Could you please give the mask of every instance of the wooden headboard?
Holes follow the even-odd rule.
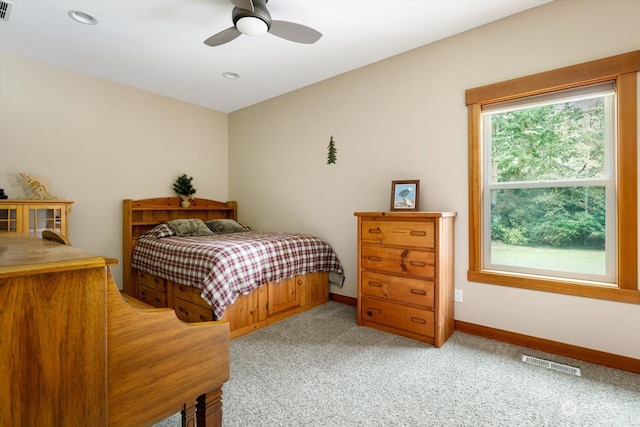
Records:
[[[165,197],[138,200],[124,199],[123,204],[123,291],[130,295],[135,295],[132,283],[131,256],[138,238],[145,233],[161,223],[175,219],[185,219],[198,218],[204,220],[229,218],[237,221],[237,205],[235,201],[222,202],[198,198],[193,199],[187,208],[181,207],[181,197]]]

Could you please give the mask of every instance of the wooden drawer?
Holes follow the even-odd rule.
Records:
[[[362,245],[361,254],[361,267],[364,269],[381,271],[405,275],[409,275],[430,278],[435,278],[435,253],[429,251],[410,249],[395,248],[373,245]]]
[[[417,305],[427,308],[434,308],[434,293],[435,285],[433,281],[387,275],[377,273],[362,271],[362,286],[361,291],[363,295],[387,299],[395,301]]]
[[[210,321],[214,320],[213,312],[211,308],[207,309],[198,305],[176,298],[174,301],[174,306],[175,312],[178,318],[186,322],[195,322]]]
[[[211,309],[208,303],[201,298],[202,289],[192,286],[178,284],[173,282],[169,282],[172,288],[174,298],[178,298],[191,303],[199,306],[206,309]]]
[[[166,307],[166,294],[155,289],[139,284],[138,288],[138,292],[137,299],[146,303],[154,307],[161,308]]]
[[[363,297],[361,305],[361,316],[363,320],[431,337],[435,337],[434,318],[434,312],[429,310],[416,308],[381,300],[374,299]]]
[[[160,292],[165,292],[166,288],[166,280],[148,273],[138,270],[136,275],[138,286],[143,285],[149,288],[152,288]]]
[[[407,221],[388,221],[362,220],[361,235],[362,243],[408,246],[431,248],[435,248],[435,225],[434,221],[423,221],[419,222]]]

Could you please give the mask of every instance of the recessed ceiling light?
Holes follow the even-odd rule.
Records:
[[[81,11],[76,10],[72,10],[68,12],[69,16],[76,21],[87,25],[95,25],[99,22],[96,18],[89,14]]]
[[[237,79],[240,77],[239,74],[232,72],[225,72],[222,74],[225,78],[230,79]]]

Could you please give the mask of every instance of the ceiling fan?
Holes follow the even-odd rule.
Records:
[[[272,20],[270,15],[266,7],[267,0],[231,0],[231,3],[235,6],[232,12],[232,19],[234,26],[215,34],[204,41],[207,46],[218,46],[230,42],[242,34],[254,36],[262,35],[268,32],[274,35],[287,40],[299,43],[310,44],[314,43],[321,38],[322,34],[314,29],[300,24],[286,21]]]

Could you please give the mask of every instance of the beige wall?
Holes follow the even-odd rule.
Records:
[[[121,259],[121,200],[172,195],[171,184],[180,172],[192,175],[200,197],[238,200],[240,219],[258,229],[312,232],[330,241],[346,267],[346,286],[330,290],[348,296],[356,296],[356,211],[388,211],[392,179],[421,179],[421,209],[457,211],[456,238],[456,287],[464,291],[464,302],[456,305],[456,319],[632,357],[640,358],[640,306],[516,289],[468,282],[467,133],[464,89],[630,51],[640,49],[640,2],[633,0],[557,0],[549,4],[228,115],[1,53],[0,58],[0,184],[12,197],[23,197],[14,172],[25,171],[48,181],[53,194],[76,201],[71,218],[71,240],[76,246]],[[333,134],[338,150],[338,163],[326,166],[327,144]]]
[[[0,185],[12,199],[26,197],[15,172],[23,171],[47,183],[52,194],[75,201],[70,218],[70,239],[74,245],[101,254],[122,259],[122,199],[173,196],[172,183],[182,172],[191,175],[199,197],[227,200],[228,192],[227,114],[222,113],[120,85],[5,54],[0,54]],[[121,284],[121,265],[113,269],[116,281]]]
[[[353,211],[388,211],[391,180],[421,179],[420,210],[457,210],[455,286],[464,291],[464,303],[456,303],[456,319],[640,359],[640,306],[468,282],[467,130],[467,112],[464,102],[465,89],[640,49],[640,2],[635,0],[611,1],[556,0],[552,3],[238,111],[229,115],[229,197],[238,201],[241,220],[259,229],[302,231],[319,234],[333,245],[347,270],[345,288],[331,288],[334,293],[356,297],[356,222]],[[326,165],[327,147],[331,135],[335,138],[338,158],[336,165]]]

